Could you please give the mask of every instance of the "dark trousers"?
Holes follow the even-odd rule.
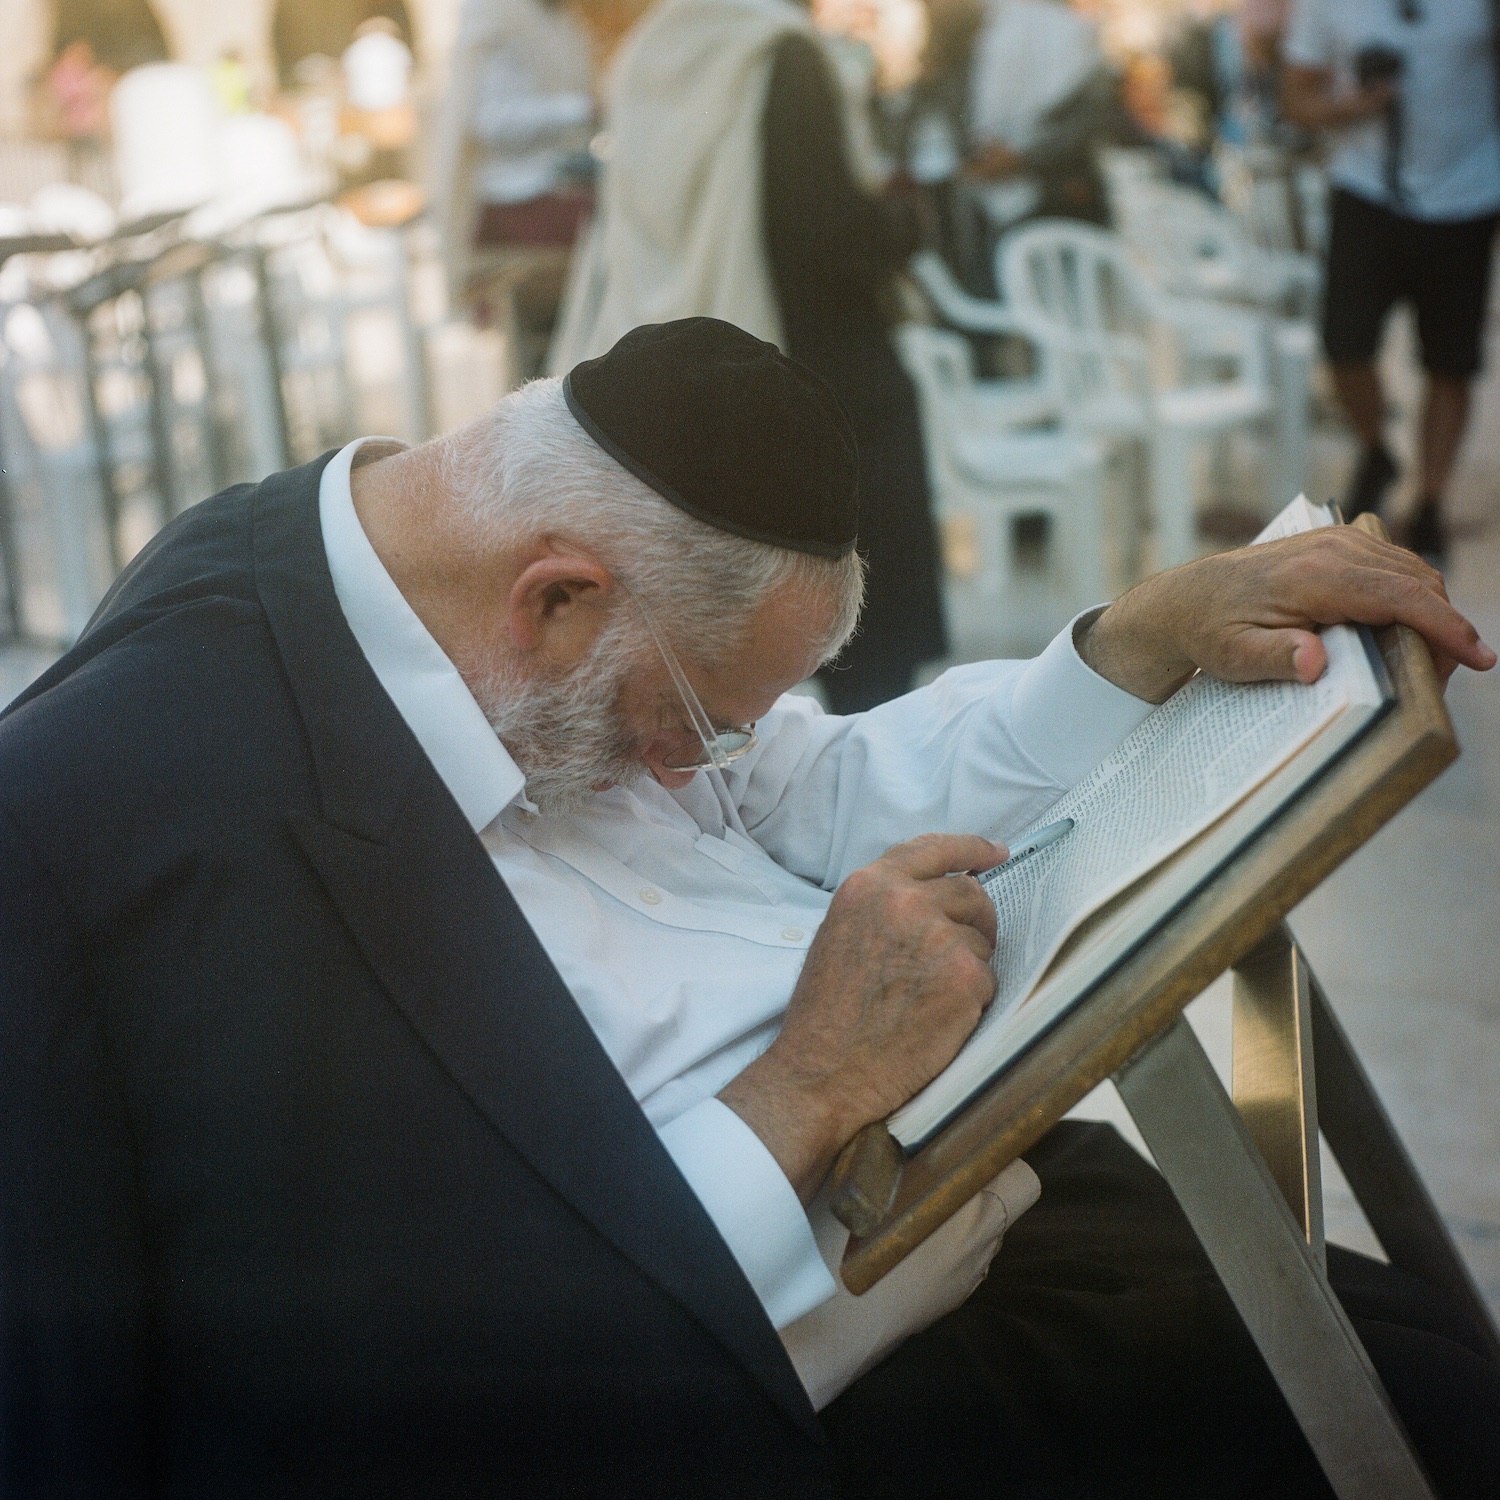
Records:
[[[824,1411],[837,1455],[842,1494],[861,1500],[1002,1497],[1012,1500],[1143,1500],[1331,1497],[1331,1492],[1261,1358],[1163,1179],[1108,1126],[1064,1121],[1028,1157],[1044,1184],[1041,1201],[1008,1234],[986,1280],[965,1305],[910,1341]],[[1444,1500],[1500,1496],[1500,1371],[1463,1315],[1426,1285],[1386,1265],[1335,1247],[1329,1253],[1329,1278],[1354,1322]]]

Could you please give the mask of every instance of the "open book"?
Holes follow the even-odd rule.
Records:
[[[887,1121],[892,1134],[908,1151],[919,1149],[1032,1042],[1056,1022],[1191,896],[1375,721],[1393,697],[1369,631],[1338,625],[1322,631],[1329,666],[1317,683],[1229,684],[1201,673],[1160,706],[1096,769],[1011,842],[1017,848],[1032,832],[1067,817],[1073,830],[1037,852],[981,877],[998,914],[997,995],[977,1029],[949,1067]],[[1256,540],[1266,541],[1335,523],[1330,512],[1299,497]]]

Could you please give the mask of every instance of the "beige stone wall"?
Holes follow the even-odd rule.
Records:
[[[16,135],[24,132],[27,121],[27,93],[30,80],[43,64],[48,41],[48,11],[38,0],[0,0],[0,37],[4,37],[4,46],[0,48],[0,135]]]
[[[270,67],[269,39],[275,0],[151,0],[177,57],[187,62],[210,63],[228,47],[238,47],[247,58]],[[444,61],[455,29],[460,0],[407,0],[419,60],[425,69]]]
[[[271,78],[270,29],[275,0],[150,0],[176,59],[208,65],[229,48],[238,50],[261,79]],[[44,66],[50,31],[50,7],[42,0],[0,0],[0,122],[0,136],[25,134],[27,123],[27,82]],[[439,88],[456,27],[461,0],[407,0],[423,82],[428,89]]]

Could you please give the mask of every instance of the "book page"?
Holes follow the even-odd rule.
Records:
[[[1013,842],[1020,843],[1037,828],[1070,816],[1076,825],[1063,839],[1014,865],[1000,866],[982,880],[998,912],[999,939],[993,964],[999,988],[986,1023],[991,1024],[1023,1002],[1075,926],[1170,854],[1225,814],[1328,724],[1352,700],[1368,701],[1373,688],[1356,632],[1338,626],[1322,633],[1330,664],[1318,683],[1229,684],[1201,673],[1156,709],[1120,747]],[[1330,511],[1299,496],[1260,533],[1255,544],[1332,524]]]
[[[1383,703],[1345,711],[1231,811],[1074,925],[1044,974],[1018,1007],[980,1027],[949,1068],[888,1121],[892,1131],[905,1148],[916,1149],[1008,1064],[1113,970],[1149,933],[1265,827],[1298,793],[1379,717]]]
[[[1195,678],[1157,710],[1082,783],[1052,806],[1038,826],[1071,816],[1076,827],[1057,842],[1011,866],[1002,865],[981,880],[998,913],[998,940],[993,964],[999,987],[989,1015],[995,1019],[1020,1005],[1077,923],[1229,810],[1322,729],[1350,702],[1342,675],[1330,670],[1312,687],[1290,683],[1229,684],[1203,675]]]
[[[1018,845],[1038,829],[1065,817],[1074,819],[1073,831],[1036,853],[980,877],[997,910],[996,998],[953,1066],[893,1117],[890,1126],[905,1143],[967,1095],[967,1076],[993,1050],[988,1038],[1015,1029],[1006,1023],[1026,1003],[1070,938],[1090,917],[1248,800],[1322,734],[1333,754],[1345,736],[1330,739],[1323,733],[1354,705],[1363,724],[1385,697],[1357,631],[1340,625],[1321,632],[1330,663],[1318,682],[1233,684],[1200,674],[1154,711],[1099,767],[1012,841]],[[1331,523],[1329,512],[1298,497],[1257,540],[1268,541]],[[1277,788],[1277,806],[1293,791]]]

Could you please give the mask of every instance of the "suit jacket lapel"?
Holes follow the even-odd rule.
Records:
[[[752,1289],[600,1045],[471,829],[370,669],[346,624],[328,573],[318,518],[318,486],[324,461],[266,480],[255,500],[256,584],[300,707],[318,774],[323,815],[292,814],[293,830],[373,970],[420,1036],[471,1100],[558,1193],[717,1338],[805,1432],[822,1435],[806,1396]]]

